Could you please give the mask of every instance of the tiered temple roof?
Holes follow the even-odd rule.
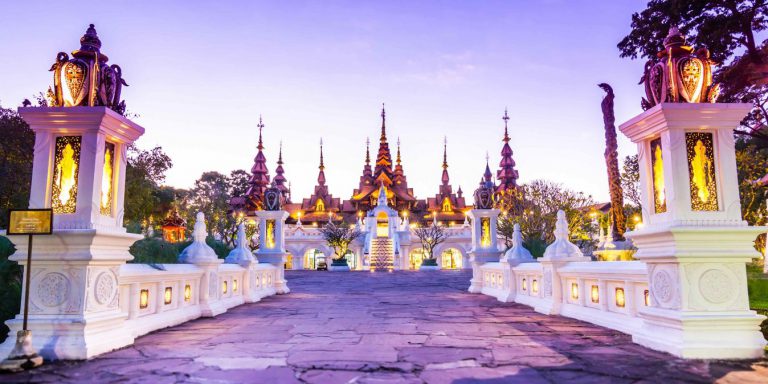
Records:
[[[381,131],[375,165],[371,166],[370,141],[366,139],[366,151],[364,164],[358,187],[354,189],[350,199],[342,200],[331,195],[326,182],[322,139],[320,143],[320,159],[317,183],[311,196],[296,203],[290,203],[290,187],[285,187],[286,179],[284,174],[281,144],[273,183],[285,194],[287,202],[284,207],[290,214],[289,222],[296,222],[300,216],[302,223],[324,223],[331,219],[336,220],[343,219],[350,223],[355,223],[359,213],[366,212],[376,206],[381,190],[385,192],[388,206],[402,213],[408,212],[411,219],[424,222],[434,220],[446,223],[464,221],[466,212],[472,207],[466,204],[461,187],[454,193],[450,180],[447,152],[447,139],[444,145],[441,179],[437,194],[421,201],[415,197],[412,189],[408,187],[401,156],[400,139],[397,140],[397,151],[393,161],[388,142],[386,128],[386,112],[382,107],[381,118]],[[260,118],[259,127],[260,131],[258,150],[251,172],[250,187],[246,196],[232,199],[232,210],[243,210],[250,215],[253,210],[260,208],[250,203],[247,208],[243,204],[237,205],[238,200],[261,202],[264,192],[269,184],[269,176],[264,155],[261,133],[264,126]],[[507,124],[509,117],[505,110],[504,120],[505,124],[504,144],[501,152],[502,158],[497,175],[500,185],[496,187],[498,191],[516,187],[517,175],[510,145]],[[487,158],[486,167],[480,184],[489,185],[494,183],[493,176]]]

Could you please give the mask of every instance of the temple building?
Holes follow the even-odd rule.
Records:
[[[425,255],[416,236],[411,231],[414,226],[438,224],[446,227],[449,234],[448,239],[435,250],[439,266],[446,269],[469,268],[468,255],[471,239],[467,214],[473,206],[467,204],[460,185],[455,191],[450,181],[447,138],[443,144],[442,172],[436,195],[419,200],[408,185],[401,154],[399,137],[396,142],[396,150],[393,156],[387,134],[386,111],[382,106],[378,149],[371,165],[370,139],[366,141],[365,157],[358,185],[346,200],[333,196],[326,182],[322,140],[320,140],[318,174],[312,195],[292,202],[284,167],[281,142],[274,179],[270,180],[262,137],[264,125],[260,117],[258,146],[246,195],[231,199],[232,209],[252,216],[254,211],[263,208],[263,192],[272,184],[281,191],[286,202],[283,207],[289,214],[286,238],[286,248],[290,253],[287,268],[302,269],[315,269],[322,259],[329,263],[332,253],[317,230],[331,221],[338,223],[342,221],[362,229],[364,236],[352,244],[347,258],[352,269],[417,269]],[[518,175],[512,155],[507,124],[509,118],[505,109],[504,118],[504,132],[499,169],[496,173],[496,190],[502,192],[516,188]],[[495,183],[490,168],[487,163],[481,182]]]

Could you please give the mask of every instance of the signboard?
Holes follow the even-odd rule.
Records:
[[[52,233],[53,209],[27,209],[25,210],[9,210],[9,217],[7,235],[43,235]]]

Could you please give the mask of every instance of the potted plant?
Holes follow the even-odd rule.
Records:
[[[436,258],[434,254],[434,250],[437,246],[445,241],[448,236],[444,227],[440,226],[433,222],[430,226],[419,227],[414,230],[414,234],[418,237],[423,248],[427,256],[422,262],[421,266],[418,268],[421,270],[438,270],[439,268]]]
[[[327,267],[329,271],[350,271],[347,261],[344,257],[348,251],[351,243],[362,235],[361,231],[355,227],[350,227],[347,223],[343,222],[337,226],[334,222],[330,222],[319,230],[324,239],[333,250],[334,253],[331,265]]]

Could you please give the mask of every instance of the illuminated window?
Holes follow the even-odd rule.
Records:
[[[577,283],[572,283],[571,286],[571,298],[574,300],[578,300],[579,296],[579,288]]]
[[[481,246],[486,248],[491,246],[491,238],[490,221],[490,217],[481,217]]]
[[[54,158],[54,173],[52,183],[52,199],[51,203],[54,213],[60,214],[69,213],[74,213],[76,209],[77,189],[81,142],[81,136],[62,136],[56,138]]]
[[[645,289],[647,290],[644,290],[644,300],[645,306],[649,306],[651,305],[650,298],[649,290]]]
[[[658,138],[650,142],[652,173],[652,179],[655,213],[661,213],[666,212],[666,203],[664,173],[664,168],[662,154],[661,138]]]
[[[594,303],[599,303],[599,289],[597,285],[592,285],[591,288],[591,302]]]
[[[266,238],[265,240],[266,244],[265,244],[268,249],[272,249],[275,248],[276,243],[275,238],[275,220],[266,220]]]
[[[315,211],[318,212],[324,212],[325,210],[325,204],[323,200],[319,198],[318,198],[316,202]]]
[[[625,293],[623,288],[620,287],[615,289],[615,292],[616,306],[622,308],[625,306]]]
[[[524,277],[522,280],[522,289],[523,291],[527,291],[527,281]]]
[[[539,290],[538,284],[538,280],[534,279],[532,282],[532,292],[535,294],[537,294]]]
[[[226,280],[223,280],[222,283],[222,293],[225,294],[228,292],[228,285]]]
[[[452,207],[450,199],[447,197],[443,200],[442,205],[442,212],[448,212],[448,213],[452,212]]]
[[[706,132],[686,132],[686,142],[690,187],[691,209],[695,211],[718,211],[718,200],[715,173],[714,153],[713,134]]]
[[[113,143],[105,142],[104,157],[104,163],[102,173],[101,200],[100,207],[100,211],[101,215],[112,216],[113,185],[114,179],[114,166],[115,146]]]
[[[238,288],[238,281],[239,280],[235,279],[233,281],[233,286],[232,288],[233,292],[237,292]]]
[[[186,284],[184,290],[184,298],[185,302],[189,302],[190,301],[192,296],[191,287],[189,284]]]
[[[149,297],[149,291],[146,289],[142,289],[140,292],[140,301],[139,303],[140,309],[145,309],[148,307]]]
[[[172,303],[172,287],[166,287],[164,293],[164,303],[167,305]]]

